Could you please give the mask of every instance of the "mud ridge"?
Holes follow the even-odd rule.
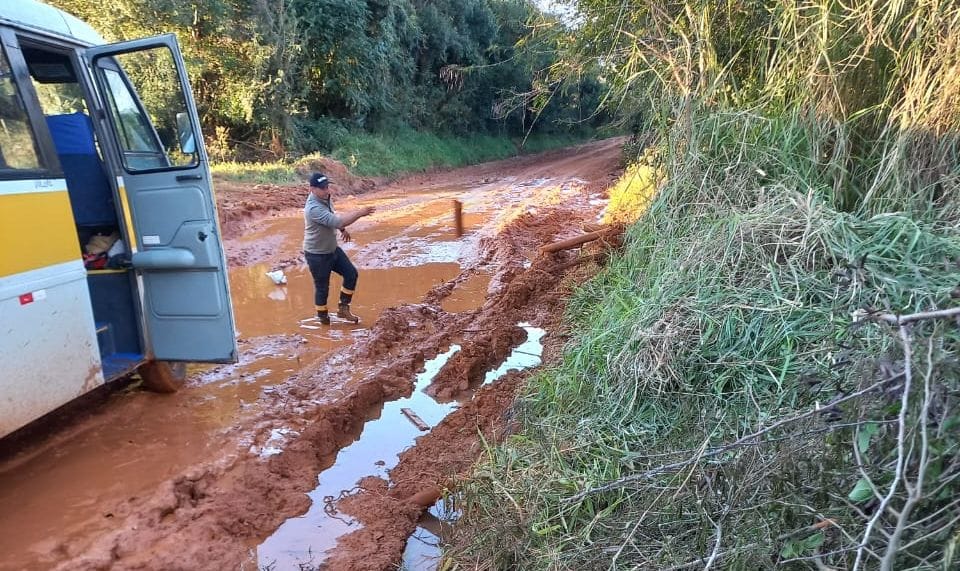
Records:
[[[261,462],[238,462],[242,452],[169,481],[150,500],[136,506],[119,506],[108,510],[112,517],[126,517],[124,529],[101,538],[80,553],[73,553],[70,546],[62,545],[57,548],[62,557],[78,556],[61,564],[57,569],[166,569],[239,568],[243,552],[239,545],[262,538],[286,519],[304,512],[310,504],[304,493],[315,485],[316,475],[334,462],[336,452],[357,438],[365,422],[385,402],[411,393],[416,372],[422,367],[425,356],[437,353],[416,351],[393,358],[371,374],[354,370],[353,360],[345,354],[271,393],[276,402],[259,422],[256,432],[260,435],[277,425],[272,420],[298,417],[297,436],[289,442],[282,452]],[[356,353],[381,356],[393,350],[400,341],[409,341],[409,336],[397,335],[396,327],[433,314],[426,306],[407,306],[391,311]],[[354,376],[358,377],[352,388],[328,404],[316,405],[325,392],[323,384],[315,381],[334,376]],[[229,536],[231,541],[180,545],[180,536],[218,538]],[[427,338],[433,334],[432,326],[419,329]],[[439,346],[439,340],[424,345]]]
[[[488,370],[503,362],[512,350],[526,340],[527,334],[523,328],[513,325],[477,335],[469,341],[465,341],[463,348],[450,359],[440,370],[426,392],[441,402],[449,402],[459,393],[463,392],[480,384]]]

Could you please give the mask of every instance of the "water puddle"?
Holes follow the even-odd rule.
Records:
[[[464,236],[456,236],[452,199],[416,194],[402,198],[378,197],[376,201],[367,201],[352,197],[337,201],[337,210],[345,211],[367,205],[376,206],[377,212],[351,226],[352,241],[340,244],[358,267],[386,269],[432,263],[458,261],[462,253],[475,246],[481,228],[496,210],[494,205],[465,202],[463,208]],[[302,246],[303,226],[302,218],[279,217],[263,221],[260,227],[239,245],[231,245],[230,251],[239,259],[249,264],[251,254],[254,262],[265,258],[293,260],[299,258]]]
[[[454,499],[442,499],[423,514],[418,522],[418,527],[408,540],[402,561],[402,570],[407,571],[434,571],[440,566],[442,552],[441,548],[449,533],[451,525],[458,519],[459,514],[453,507]]]
[[[481,307],[485,299],[492,277],[488,274],[476,274],[457,284],[449,296],[442,300],[441,306],[443,310],[449,313],[457,313],[471,311]]]
[[[418,523],[418,527],[414,534],[408,539],[403,558],[403,570],[408,571],[436,571],[440,562],[443,530],[457,520],[458,513],[451,505],[450,500],[441,499],[424,514]],[[521,370],[540,366],[542,351],[542,338],[545,334],[544,329],[534,328],[525,323],[520,323],[528,332],[527,340],[513,350],[510,356],[495,370],[488,372],[484,380],[484,385],[502,376],[511,370]]]
[[[333,466],[318,476],[318,486],[308,494],[313,503],[305,515],[287,520],[272,536],[256,548],[256,559],[261,567],[273,569],[295,569],[318,564],[324,559],[324,552],[335,547],[339,537],[353,531],[358,524],[354,520],[335,514],[332,503],[353,489],[363,477],[374,476],[388,479],[388,471],[396,465],[400,453],[410,446],[423,432],[403,413],[403,409],[410,409],[429,427],[435,426],[460,404],[456,402],[440,404],[423,392],[446,362],[461,349],[459,345],[453,345],[444,353],[425,363],[423,372],[417,375],[414,391],[410,397],[386,403],[377,419],[366,423],[359,439],[340,451]],[[510,370],[520,370],[540,365],[544,330],[522,323],[528,334],[527,340],[515,349],[498,368],[487,373],[483,384],[493,382]]]
[[[311,347],[335,349],[366,335],[366,328],[375,322],[385,309],[406,303],[418,302],[432,287],[457,277],[461,269],[458,263],[436,263],[410,267],[383,269],[359,268],[360,275],[351,309],[361,318],[360,326],[335,322],[329,327],[321,327],[314,319],[314,289],[311,275],[305,267],[295,267],[286,269],[287,284],[277,286],[264,274],[272,268],[261,264],[235,270],[231,275],[234,309],[241,337],[252,338],[284,333],[297,333],[307,339]],[[328,304],[335,305],[342,280],[334,273],[331,278]]]
[[[425,371],[417,376],[416,388],[410,397],[390,402],[384,406],[379,418],[366,424],[360,439],[340,451],[335,464],[319,476],[319,485],[308,494],[314,504],[304,516],[289,519],[256,550],[261,566],[272,566],[278,569],[295,568],[302,563],[314,563],[313,559],[335,545],[338,537],[349,532],[355,523],[350,519],[329,516],[327,510],[328,500],[335,500],[344,492],[350,491],[361,478],[368,475],[387,477],[388,470],[395,466],[398,453],[422,433],[400,411],[404,408],[413,408],[423,421],[432,426],[453,409],[453,405],[437,405],[422,391],[447,361],[461,348],[454,344],[444,353],[425,363]]]

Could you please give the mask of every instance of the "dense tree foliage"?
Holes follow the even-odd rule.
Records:
[[[553,97],[536,99],[545,91],[539,74],[554,63],[555,53],[549,40],[518,50],[539,12],[531,0],[118,0],[110,11],[94,0],[50,0],[54,4],[88,21],[109,40],[129,39],[165,32],[176,32],[184,50],[205,129],[213,153],[240,155],[270,149],[277,156],[332,148],[349,130],[392,131],[409,126],[438,132],[525,134],[532,126],[544,130],[584,125],[599,100],[600,86],[593,76],[579,81],[576,89],[552,90]]]

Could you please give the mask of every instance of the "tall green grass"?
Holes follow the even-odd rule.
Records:
[[[502,445],[493,448],[463,487],[463,517],[448,551],[448,569],[954,569],[960,560],[960,359],[960,332],[953,319],[927,319],[899,328],[874,317],[958,307],[960,254],[957,134],[960,124],[958,52],[960,5],[954,2],[828,2],[650,3],[624,13],[619,2],[590,1],[584,36],[606,20],[619,40],[603,57],[620,66],[621,98],[641,90],[649,99],[648,118],[659,139],[648,155],[665,180],[650,207],[630,230],[625,250],[569,301],[572,340],[558,366],[535,377],[518,403],[519,430]]]
[[[453,167],[509,157],[516,153],[516,148],[508,138],[483,135],[468,138],[443,138],[433,134],[411,131],[388,135],[349,135],[344,137],[339,147],[332,152],[333,158],[344,163],[355,173],[361,176],[387,176],[397,173],[422,171],[435,167]]]

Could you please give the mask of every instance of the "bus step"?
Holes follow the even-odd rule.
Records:
[[[105,382],[109,382],[118,378],[132,374],[143,361],[143,355],[130,353],[113,353],[102,358],[103,373]]]

